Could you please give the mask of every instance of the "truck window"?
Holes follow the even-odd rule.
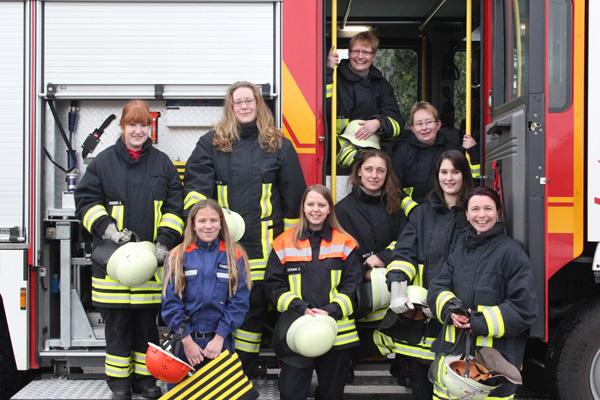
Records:
[[[550,112],[561,112],[567,109],[571,102],[571,87],[570,83],[572,58],[571,57],[571,34],[572,30],[571,23],[571,3],[564,0],[552,0],[549,2],[548,35],[548,90],[547,97],[548,107]]]

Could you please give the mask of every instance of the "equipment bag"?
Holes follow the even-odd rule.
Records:
[[[190,400],[194,399],[211,400],[254,400],[258,398],[259,394],[242,370],[242,366],[237,354],[231,354],[226,349],[220,356],[209,362],[197,371],[191,376],[187,377],[176,386],[159,399],[162,400]]]

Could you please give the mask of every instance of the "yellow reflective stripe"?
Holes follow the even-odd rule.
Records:
[[[262,340],[262,332],[252,332],[239,329],[233,332],[234,343],[236,350],[254,353],[258,353],[260,349],[260,345]]]
[[[161,266],[157,268],[157,270],[154,275],[154,280],[155,278],[156,282],[160,284],[162,289],[164,271],[164,266]]]
[[[272,193],[272,183],[262,183],[262,189],[260,202],[261,208],[261,219],[270,217],[272,214],[272,205],[271,201]]]
[[[418,264],[418,269],[419,271],[413,279],[412,284],[413,285],[419,286],[423,287],[423,278],[424,272],[423,274],[424,269],[424,265],[422,264]]]
[[[383,319],[386,313],[387,309],[383,308],[384,309],[377,310],[368,314],[368,315],[357,320],[359,322],[368,322],[379,321]]]
[[[445,341],[450,343],[454,343],[456,339],[456,329],[454,325],[452,324],[448,324],[446,330],[444,333],[444,339]]]
[[[123,230],[124,226],[124,206],[122,205],[114,205],[116,206],[112,206],[111,212],[111,216],[116,222],[116,226],[118,230]]]
[[[222,207],[229,208],[228,201],[228,189],[227,185],[217,185],[217,200],[220,206]]]
[[[355,321],[344,318],[336,321],[338,325],[338,333],[334,341],[334,346],[338,346],[354,342],[359,340],[358,335],[356,328]]]
[[[125,357],[113,355],[106,353],[105,362],[105,371],[106,375],[115,377],[120,378],[125,378],[131,375],[132,371],[132,360],[131,356]]]
[[[479,177],[480,175],[481,167],[480,169],[480,164],[470,164],[471,169],[471,173],[473,177]]]
[[[146,354],[133,351],[133,364],[134,372],[139,375],[145,375],[149,376],[151,375],[149,371],[147,369],[145,362],[146,358]]]
[[[403,190],[405,193],[407,195],[411,197],[412,197],[412,194],[414,190],[414,187],[404,187]]]
[[[267,261],[271,250],[271,244],[273,241],[273,230],[269,228],[271,227],[272,221],[268,220],[269,221],[261,221],[261,235],[262,239],[261,242],[263,257]]]
[[[330,98],[332,97],[333,85],[334,84],[326,84],[326,98]]]
[[[165,213],[162,217],[159,224],[159,228],[164,227],[172,229],[179,233],[181,235],[183,235],[184,223],[183,219],[174,214],[170,213]]]
[[[438,367],[433,370],[438,372],[437,373],[434,378],[435,380],[433,387],[434,387],[434,392],[433,399],[436,400],[438,399],[443,400],[448,400],[446,393],[446,388],[443,383],[444,382],[444,378],[446,374],[445,360],[445,356],[441,356],[433,361],[439,364],[436,366]]]
[[[347,295],[340,293],[338,293],[332,300],[333,303],[335,303],[339,304],[342,309],[343,314],[345,317],[348,316],[353,313],[353,308],[352,303],[350,299]]]
[[[493,337],[489,336],[477,336],[475,341],[477,346],[484,347],[493,347]]]
[[[410,282],[413,280],[417,273],[416,269],[413,264],[406,261],[394,260],[387,267],[386,274],[392,271],[400,271],[406,274]]]
[[[449,291],[443,291],[437,296],[436,300],[436,304],[435,309],[437,319],[443,323],[441,313],[444,306],[448,301],[455,297],[453,293]]]
[[[265,271],[266,271],[267,259],[249,259],[251,280],[253,281],[264,280]]]
[[[406,355],[407,356],[427,360],[433,360],[435,357],[435,353],[431,351],[431,345],[435,339],[431,338],[422,338],[426,341],[421,340],[418,344],[414,345],[410,345],[402,342],[395,342],[394,352],[398,354]]]
[[[393,250],[395,248],[396,242],[397,241],[394,241],[390,243],[386,248],[386,249]]]
[[[349,141],[344,140],[340,139],[340,144],[342,144],[341,148],[336,157],[336,161],[339,165],[343,167],[347,167],[351,166],[358,151],[354,145]]]
[[[286,231],[298,225],[300,220],[299,218],[291,219],[293,218],[285,218],[283,219],[284,225],[284,231]]]
[[[286,292],[284,292],[279,298],[277,302],[277,309],[279,312],[283,312],[287,310],[292,300],[301,297],[290,291]]]
[[[157,237],[157,233],[160,222],[162,218],[162,212],[161,208],[162,208],[163,201],[158,200],[154,200],[154,223],[153,242]]]
[[[373,341],[379,351],[381,355],[385,355],[393,353],[394,346],[394,342],[392,338],[384,334],[377,330],[374,330],[372,335]]]
[[[411,211],[419,204],[411,198],[407,196],[401,202],[401,208],[403,209],[405,216],[408,216]]]
[[[184,207],[183,205],[184,210],[185,210],[191,207],[200,200],[206,200],[207,198],[203,195],[196,191],[190,191],[186,196],[184,200]]]
[[[401,132],[401,129],[399,123],[394,119],[390,117],[387,117],[390,122],[392,126],[393,131],[393,135],[392,137],[394,138],[399,136]]]
[[[108,215],[106,208],[102,205],[97,205],[90,208],[85,214],[83,218],[83,224],[86,229],[92,234],[92,227],[95,221],[99,218]]]
[[[486,400],[512,400],[514,399],[514,395],[511,395],[506,397],[488,396],[484,399]]]
[[[337,134],[340,134],[346,127],[349,121],[347,118],[340,118],[338,117],[336,121],[336,124]]]
[[[495,337],[500,337],[504,336],[505,332],[505,327],[502,314],[498,306],[494,306],[490,307],[486,306],[478,306],[478,311],[482,312],[486,322],[488,329],[488,336]]]
[[[331,270],[331,285],[330,289],[329,298],[331,302],[336,303],[340,305],[343,316],[346,317],[353,313],[353,308],[351,299],[346,295],[338,292],[337,287],[341,282],[342,270]],[[333,247],[340,247],[338,246],[331,246],[326,249],[332,250]],[[324,248],[321,248],[322,251]]]

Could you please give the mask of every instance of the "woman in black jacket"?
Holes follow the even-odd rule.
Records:
[[[401,207],[401,201],[404,196],[400,184],[393,171],[390,156],[383,151],[372,149],[361,154],[353,165],[349,180],[353,190],[335,206],[336,215],[342,227],[357,240],[360,249],[359,259],[363,266],[363,282],[369,282],[372,268],[385,268],[389,262],[394,244],[406,224],[406,219]],[[361,343],[355,355],[355,360],[376,355],[387,355],[393,351],[391,339],[375,329],[385,314],[387,307],[361,316],[356,320]]]
[[[398,240],[392,253],[391,260],[387,268],[387,279],[392,289],[391,310],[399,314],[412,311],[413,306],[408,300],[405,289],[409,284],[421,286],[428,290],[430,281],[438,275],[449,253],[466,226],[462,202],[473,187],[468,161],[460,151],[452,150],[442,154],[437,161],[435,168],[434,190],[430,193],[428,201],[416,207],[410,216],[409,222]],[[431,399],[433,388],[427,377],[428,368],[435,355],[431,350],[431,344],[441,328],[441,324],[431,319],[426,325],[421,341],[416,346],[399,341],[395,345],[396,353],[411,357],[411,376],[413,384],[413,398],[417,400]]]
[[[448,259],[439,275],[431,281],[427,300],[436,319],[443,323],[448,317],[451,322],[439,334],[431,348],[436,354],[446,352],[454,343],[448,343],[449,338],[456,338],[457,329],[467,329],[476,351],[483,347],[493,347],[501,353],[505,359],[519,369],[522,363],[528,328],[535,322],[538,308],[531,263],[523,247],[505,233],[503,222],[498,222],[501,206],[500,199],[496,192],[486,187],[478,187],[466,197],[466,217],[471,225]],[[505,383],[488,395],[498,399],[509,399],[515,394],[515,384]],[[434,398],[446,398],[443,382],[436,382],[436,392]],[[455,344],[454,354],[461,354],[465,351],[463,342]]]
[[[267,315],[267,300],[262,286],[272,240],[299,222],[300,200],[306,187],[298,156],[292,144],[275,125],[273,117],[257,86],[249,82],[241,81],[233,84],[227,89],[224,105],[223,118],[211,131],[201,136],[187,162],[184,180],[184,216],[188,214],[194,204],[200,200],[212,198],[218,201],[220,206],[239,213],[245,221],[245,232],[240,241],[248,255],[253,286],[251,290],[250,307],[243,324],[234,334],[236,348],[246,374],[251,376],[259,354],[263,328]]]

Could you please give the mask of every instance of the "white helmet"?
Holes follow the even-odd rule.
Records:
[[[375,134],[370,135],[367,139],[356,139],[355,134],[361,126],[359,123],[366,122],[363,120],[351,120],[341,135],[339,136],[349,141],[353,144],[358,147],[365,148],[371,148],[380,149],[380,139],[379,135]]]
[[[117,280],[126,285],[132,287],[140,286],[151,278],[157,270],[158,263],[157,263],[155,246],[151,242],[145,241],[143,242],[129,242],[119,247],[110,257],[107,264],[107,273],[112,279]]]
[[[428,307],[427,300],[427,295],[428,291],[424,287],[417,285],[409,285],[407,288],[407,296],[412,304],[421,306],[422,307]]]
[[[490,392],[499,387],[500,385],[492,386],[481,382],[492,377],[490,371],[482,365],[473,361],[468,361],[468,376],[465,376],[466,362],[460,355],[446,356],[444,361],[445,371],[443,378],[443,383],[446,389],[446,393],[450,399],[456,399],[484,400]]]
[[[292,323],[287,332],[286,337],[287,344],[291,350],[305,357],[317,357],[322,355],[331,349],[334,343],[338,330],[337,322],[332,317],[324,315],[303,315]]]
[[[243,236],[245,231],[245,224],[244,220],[241,215],[227,208],[222,208],[223,212],[229,232],[234,242],[238,242]]]
[[[370,273],[371,280],[360,284],[357,290],[358,303],[358,307],[354,314],[354,318],[358,319],[362,318],[371,313],[381,309],[386,309],[389,307],[391,299],[391,294],[387,287],[385,273],[386,275],[386,268],[373,268]]]

